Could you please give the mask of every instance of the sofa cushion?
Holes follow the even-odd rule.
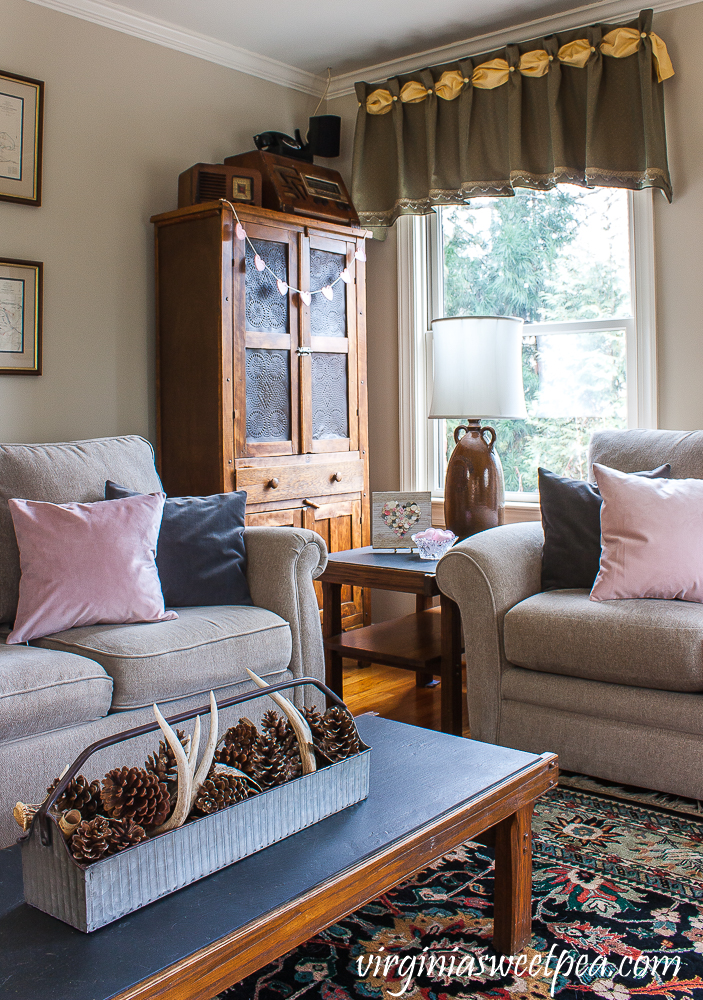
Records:
[[[625,600],[614,602],[592,602],[587,590],[563,590],[537,594],[514,606],[506,615],[504,621],[504,642],[506,658],[512,663],[532,670],[640,687],[682,692],[703,691],[703,605],[679,601],[649,600]]]
[[[156,560],[165,602],[168,607],[252,604],[246,577],[246,551],[243,537],[247,494],[241,490],[227,493],[201,497],[166,497],[158,540]],[[105,496],[107,500],[138,496],[134,491],[108,480],[105,484]]]
[[[127,498],[112,502],[54,504],[29,500],[13,499],[8,500],[20,551],[21,575],[18,607],[13,630],[7,638],[7,644],[16,644],[75,627],[100,623],[129,623],[163,621],[177,618],[176,612],[165,608],[155,557],[165,495],[160,493]]]
[[[0,599],[0,622],[11,622],[16,614],[20,573],[19,557],[15,535],[7,502],[10,497],[55,503],[80,502],[94,502],[104,499],[104,484],[107,479],[130,483],[138,492],[149,493],[161,491],[161,483],[154,465],[153,449],[150,443],[141,437],[130,435],[126,436],[53,444],[0,444]]]
[[[112,711],[121,711],[164,702],[224,687],[246,678],[245,667],[250,667],[262,676],[285,669],[290,662],[292,651],[291,627],[283,618],[265,609],[252,606],[216,606],[212,607],[179,609],[179,618],[175,621],[129,625],[96,625],[73,629],[37,640],[39,646],[73,652],[98,661],[114,681]]]
[[[0,742],[92,721],[105,716],[110,708],[113,682],[100,665],[94,661],[68,652],[59,652],[27,646],[8,646],[3,643],[0,647]]]

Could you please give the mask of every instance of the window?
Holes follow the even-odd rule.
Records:
[[[585,189],[565,184],[547,193],[520,189],[514,198],[474,199],[465,206],[441,207],[433,217],[399,219],[401,410],[401,476],[404,489],[431,488],[436,495],[442,492],[447,459],[453,448],[453,429],[460,421],[426,420],[431,395],[429,325],[433,317],[458,315],[517,315],[524,318],[523,367],[528,420],[495,422],[508,499],[535,499],[538,465],[578,479],[587,475],[587,446],[592,431],[600,427],[655,426],[656,400],[653,322],[653,252],[651,192],[629,192],[622,189]]]

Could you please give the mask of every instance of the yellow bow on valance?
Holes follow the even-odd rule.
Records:
[[[424,100],[432,91],[428,89],[420,83],[415,81],[410,81],[403,86],[400,92],[400,100],[405,103],[418,103]]]
[[[519,65],[520,73],[525,76],[532,77],[541,77],[547,74],[550,62],[553,61],[553,57],[545,50],[533,50],[523,54],[520,58]]]
[[[465,78],[461,72],[457,71],[445,71],[435,85],[435,92],[437,96],[445,100],[451,101],[458,97],[466,83],[470,82],[468,78]]]
[[[603,54],[619,58],[624,58],[632,55],[639,50],[642,40],[648,37],[646,32],[641,32],[634,28],[620,27],[607,33],[601,42],[600,49]],[[652,49],[658,82],[662,82],[674,75],[674,70],[665,44],[661,38],[651,31],[649,37],[652,45]]]
[[[587,39],[579,39],[561,46],[558,51],[558,59],[563,64],[579,68],[584,68],[591,56],[596,50]]]
[[[505,59],[497,58],[480,65],[474,71],[471,78],[473,84],[475,88],[489,90],[494,89],[504,84],[508,81],[510,68],[508,63]]]

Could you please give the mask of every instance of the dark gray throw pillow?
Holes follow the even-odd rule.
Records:
[[[246,492],[233,492],[205,497],[166,498],[158,541],[156,560],[166,607],[173,608],[195,606],[235,605],[253,605],[246,578],[246,554],[243,536]],[[105,499],[112,500],[138,495],[133,491],[108,480],[105,484]]]
[[[538,468],[541,515],[544,534],[542,558],[541,585],[543,591],[559,589],[592,588],[599,569],[601,550],[600,510],[602,501],[597,485],[583,481],[558,476],[544,469]],[[670,478],[671,466],[667,464],[654,470],[635,473],[646,478]]]

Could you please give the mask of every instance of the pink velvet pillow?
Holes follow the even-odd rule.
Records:
[[[675,599],[703,603],[703,479],[647,479],[594,464],[594,472],[603,501],[601,512],[602,551],[599,572],[590,594],[591,600],[600,601],[635,598]]]
[[[165,611],[162,590],[155,562],[155,555],[165,496],[158,493],[111,501],[57,504],[19,499],[8,500],[19,548],[21,573],[18,608],[13,630],[5,641],[9,644],[20,643],[77,626],[104,623],[129,623],[170,620],[178,617],[174,611]]]

